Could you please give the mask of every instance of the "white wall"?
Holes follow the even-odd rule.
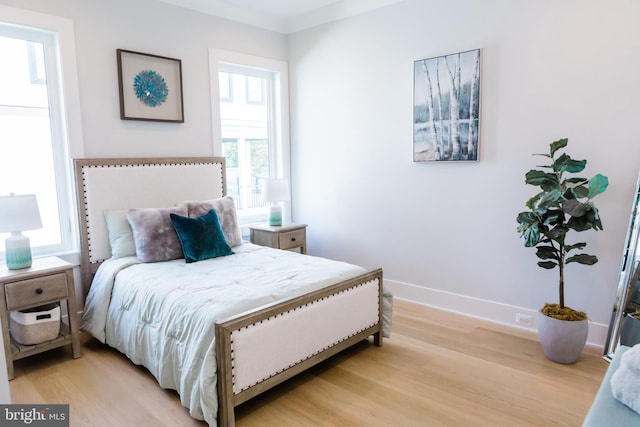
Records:
[[[593,321],[589,341],[602,345],[611,312],[634,187],[640,166],[640,128],[634,125],[639,112],[640,86],[637,82],[640,65],[640,3],[632,0],[590,1],[546,0],[533,2],[524,0],[408,0],[373,12],[291,35],[289,41],[292,122],[293,214],[296,221],[308,223],[309,253],[384,269],[386,281],[398,296],[507,323],[514,323],[516,312],[532,315],[546,302],[557,302],[557,272],[537,268],[535,251],[524,247],[516,231],[515,218],[535,189],[524,184],[524,173],[541,162],[530,154],[547,151],[549,142],[568,136],[570,154],[575,158],[588,158],[587,175],[601,172],[610,178],[610,189],[596,200],[603,218],[605,231],[581,233],[601,262],[592,267],[570,265],[567,272],[567,304],[587,311]],[[481,126],[479,163],[412,163],[412,61],[476,48],[482,48]]]
[[[214,47],[286,61],[287,49],[285,36],[159,2],[148,0],[0,0],[2,4],[65,17],[73,20],[75,30],[84,140],[84,153],[85,157],[171,156],[213,155],[209,78],[208,48]],[[116,56],[118,48],[182,59],[185,123],[179,124],[120,120]]]

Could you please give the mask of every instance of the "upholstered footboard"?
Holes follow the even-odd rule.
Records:
[[[216,325],[216,351],[218,375],[218,401],[219,407],[218,426],[233,426],[235,421],[234,407],[360,341],[372,335],[377,346],[382,345],[382,270],[378,269],[338,284],[287,301],[235,316]]]

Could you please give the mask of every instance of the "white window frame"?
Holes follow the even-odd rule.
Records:
[[[32,247],[33,257],[57,255],[79,266],[79,233],[73,171],[72,158],[79,158],[84,156],[82,135],[80,102],[73,22],[69,19],[0,5],[0,24],[6,28],[12,27],[18,33],[27,27],[29,31],[41,31],[52,39],[45,59],[47,63],[51,129],[54,142],[54,157],[58,195],[58,206],[60,217],[62,240],[61,246]],[[4,262],[4,245],[0,245],[1,257],[0,263]]]
[[[220,49],[209,48],[210,81],[212,116],[212,126],[213,152],[215,156],[222,156],[221,115],[220,106],[219,71],[229,71],[235,64],[243,68],[239,71],[246,74],[247,68],[255,68],[257,77],[263,75],[267,71],[275,74],[272,91],[274,96],[264,101],[271,103],[269,110],[275,115],[268,120],[272,125],[269,130],[269,137],[272,142],[269,149],[270,178],[285,178],[290,180],[290,148],[289,115],[288,66],[286,62],[273,59],[249,55]],[[246,225],[267,220],[269,208],[265,207],[258,215],[239,215],[240,225]],[[283,219],[291,222],[291,203],[286,201],[283,205]]]

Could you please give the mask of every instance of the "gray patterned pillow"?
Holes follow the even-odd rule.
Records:
[[[182,258],[183,254],[179,239],[173,226],[169,214],[171,213],[186,216],[188,211],[185,205],[169,208],[147,208],[129,209],[127,212],[127,218],[132,228],[137,258],[141,261],[146,262],[153,262],[164,261]]]
[[[182,203],[187,208],[189,218],[195,218],[200,217],[208,213],[211,209],[215,210],[217,215],[226,240],[230,247],[234,247],[242,244],[242,237],[237,218],[234,200],[229,195],[221,198],[204,201],[186,201]]]

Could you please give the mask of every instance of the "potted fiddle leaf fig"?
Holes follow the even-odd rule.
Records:
[[[540,192],[526,202],[527,210],[517,214],[518,230],[526,247],[535,247],[539,266],[545,269],[558,269],[559,277],[559,302],[553,304],[547,303],[540,311],[538,321],[540,340],[546,356],[551,360],[561,363],[574,363],[582,352],[588,335],[588,319],[585,313],[566,306],[564,297],[566,265],[572,263],[592,265],[598,261],[597,257],[582,252],[586,246],[586,242],[570,242],[569,236],[582,231],[603,229],[599,212],[593,202],[594,197],[604,192],[608,185],[608,178],[600,174],[588,179],[565,174],[581,173],[585,168],[587,160],[575,160],[563,152],[569,140],[565,138],[551,143],[549,153],[535,155],[545,157],[550,164],[543,165],[526,173],[525,178],[526,183],[540,188]]]

